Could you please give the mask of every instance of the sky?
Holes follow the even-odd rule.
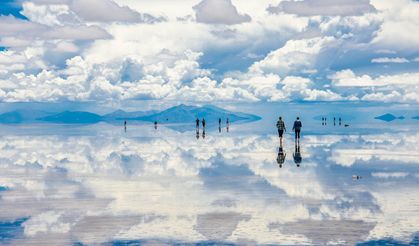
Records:
[[[270,102],[323,101],[380,102],[418,104],[419,100],[419,9],[419,1],[407,0],[311,0],[291,1],[269,0],[152,0],[8,0],[0,2],[0,102],[94,102],[101,103],[154,100],[165,102]]]

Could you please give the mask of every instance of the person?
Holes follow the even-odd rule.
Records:
[[[219,133],[221,133],[221,126],[219,126],[218,131],[219,129]]]
[[[124,130],[126,133],[127,127],[127,121],[125,119],[124,124]]]
[[[336,125],[336,118],[335,117],[333,118],[334,126]]]
[[[157,121],[155,121],[154,124],[154,128],[157,129]]]
[[[204,127],[202,134],[202,138],[205,139],[206,133],[205,134],[205,129]]]
[[[278,151],[277,162],[278,163],[280,168],[282,168],[283,163],[285,162],[286,154],[283,149],[282,145],[282,141],[280,144],[280,146]]]
[[[197,127],[196,132],[196,139],[199,139],[199,131]]]
[[[206,124],[204,117],[202,120],[202,125],[204,130],[205,130]]]
[[[229,118],[227,118],[226,121],[226,131],[229,132],[229,127],[230,121],[229,123]]]
[[[219,127],[221,127],[221,120],[222,122],[221,118],[219,118],[218,123],[219,123]]]
[[[196,128],[199,129],[200,120],[197,118],[196,119]]]
[[[296,142],[295,145],[295,152],[293,153],[293,157],[294,161],[298,168],[299,166],[300,168],[300,165],[302,161],[301,153],[300,151],[300,147],[299,143]]]
[[[299,121],[299,117],[298,116],[294,122],[292,131],[293,130],[295,133],[295,140],[300,140],[300,134],[302,126],[302,124],[300,120]]]
[[[341,126],[342,120],[341,122],[341,117],[339,117],[339,126]]]
[[[279,117],[279,118],[276,124],[278,130],[278,134],[281,141],[282,141],[283,133],[286,132],[286,129],[284,121],[283,122],[282,117]]]

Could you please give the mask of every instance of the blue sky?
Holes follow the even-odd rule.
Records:
[[[270,0],[252,1],[228,0],[186,0],[178,1],[160,0],[156,1],[134,0],[21,0],[15,1],[1,1],[0,10],[0,102],[79,102],[116,103],[129,100],[151,100],[189,102],[347,101],[405,103],[419,103],[419,1],[366,0],[350,1],[313,0],[293,1]]]

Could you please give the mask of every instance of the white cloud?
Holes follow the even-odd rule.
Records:
[[[332,80],[333,85],[337,86],[356,87],[380,86],[397,85],[413,85],[411,86],[419,85],[419,80],[418,73],[406,73],[394,75],[381,75],[375,78],[368,75],[364,75],[358,76],[351,70],[347,69],[348,70],[343,70],[336,73],[330,77]]]
[[[295,40],[290,40],[282,47],[274,51],[272,51],[263,59],[254,63],[249,69],[251,72],[260,73],[276,73],[281,75],[305,69],[311,69],[314,67],[316,56],[318,55],[327,47],[333,46],[336,40],[332,37],[316,37],[318,38]]]
[[[383,179],[390,178],[404,178],[408,176],[410,174],[403,172],[375,172],[371,174],[371,175],[376,178],[385,178]]]
[[[274,13],[280,13],[282,12],[300,15],[303,16],[314,16],[318,15],[327,16],[343,16],[362,15],[366,13],[375,11],[375,7],[371,5],[369,0],[360,0],[356,1],[346,0],[303,0],[299,1],[282,1],[276,6],[270,6],[268,9],[269,12]]]
[[[229,25],[238,24],[251,21],[251,17],[246,14],[241,14],[238,12],[236,7],[232,4],[231,0],[202,0],[199,4],[193,7],[196,17],[196,21],[209,24],[225,24]]]
[[[410,61],[405,58],[396,57],[392,58],[386,57],[381,57],[379,58],[375,58],[370,61],[373,63],[407,63]]]

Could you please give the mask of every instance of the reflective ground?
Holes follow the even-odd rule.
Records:
[[[263,121],[239,125],[232,123],[228,133],[224,124],[219,132],[218,125],[207,128],[204,138],[201,128],[197,137],[194,127],[180,131],[177,126],[129,125],[125,133],[123,127],[104,124],[81,126],[39,125],[2,126],[0,141],[0,243],[23,245],[96,245],[200,244],[339,245],[400,245],[419,245],[419,237],[415,235],[419,230],[419,121],[385,122],[370,119],[368,111],[352,109],[347,112],[355,117],[344,121],[349,127],[334,125],[330,115],[326,127],[312,115],[303,119],[303,133],[300,145],[296,147],[290,128],[281,145],[276,133],[274,117],[265,116]],[[293,122],[289,115],[286,124]]]

